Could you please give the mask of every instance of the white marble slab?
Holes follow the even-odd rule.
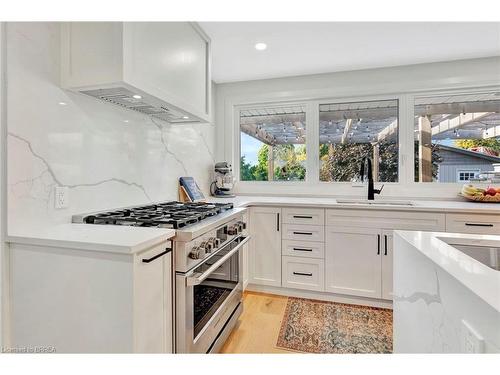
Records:
[[[82,250],[131,254],[143,251],[168,240],[175,235],[175,230],[171,229],[131,227],[124,226],[77,224],[61,224],[46,228],[40,228],[37,232],[32,232],[28,235],[24,233],[12,233],[7,236],[7,242],[11,243]]]
[[[63,223],[70,223],[73,214],[177,199],[178,177],[193,176],[207,195],[214,163],[215,129],[214,124],[195,124],[173,125],[156,120],[142,114],[62,89],[59,82],[59,44],[60,40],[59,23],[43,22],[39,23],[7,23],[6,28],[7,68],[8,80],[7,94],[8,148],[8,232],[37,232],[40,226],[48,227]],[[69,208],[54,209],[54,186],[66,186],[69,190]]]
[[[399,353],[425,353],[500,352],[500,272],[488,267],[444,242],[439,238],[447,237],[457,241],[464,240],[491,245],[500,243],[500,236],[472,235],[441,233],[394,231],[394,301],[393,305],[394,319],[394,352]],[[478,338],[478,345],[469,345],[467,339],[471,329]]]

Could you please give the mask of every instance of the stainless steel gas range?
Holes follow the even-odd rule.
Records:
[[[123,208],[111,211],[73,216],[73,222],[109,225],[126,225],[136,227],[164,227],[176,229],[176,235],[173,240],[175,310],[175,349],[177,353],[206,353],[218,351],[233,328],[242,311],[242,291],[243,287],[242,272],[243,247],[250,238],[246,235],[246,225],[243,221],[244,208],[233,208],[233,204],[164,202],[143,206]]]

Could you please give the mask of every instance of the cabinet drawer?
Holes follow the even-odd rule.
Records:
[[[284,256],[282,258],[282,286],[290,288],[311,290],[318,291],[324,291],[324,261],[320,259],[305,258]]]
[[[449,232],[463,233],[480,234],[500,235],[500,215],[478,215],[470,214],[466,215],[458,214],[446,214],[446,231]]]
[[[324,209],[302,208],[283,208],[283,223],[292,224],[320,225],[324,225]]]
[[[282,239],[304,241],[309,241],[324,242],[324,226],[310,225],[287,224],[283,224]]]
[[[398,230],[445,231],[445,214],[438,213],[414,212],[383,210],[369,210],[347,209],[326,209],[326,225],[336,227],[340,226],[344,227],[361,228],[381,228]]]
[[[313,258],[324,259],[324,242],[314,242],[310,241],[304,242],[304,241],[282,240],[282,256],[291,256]]]

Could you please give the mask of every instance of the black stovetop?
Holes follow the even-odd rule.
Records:
[[[185,203],[174,201],[127,208],[85,216],[83,219],[84,223],[93,224],[124,225],[146,227],[157,227],[178,229],[216,215],[220,213],[233,208],[233,203],[213,203],[195,202]]]

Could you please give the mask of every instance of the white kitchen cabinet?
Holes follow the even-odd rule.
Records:
[[[166,242],[136,254],[114,253],[11,243],[9,247],[10,321],[10,342],[13,347],[51,346],[60,353],[173,353],[172,253],[165,253]]]
[[[292,256],[314,258],[324,259],[324,242],[299,241],[289,240],[282,240],[282,256]]]
[[[459,233],[482,234],[500,235],[500,216],[498,215],[465,214],[446,214],[446,232]]]
[[[370,228],[348,227],[337,226],[335,227],[327,227],[325,257],[325,273],[326,285],[325,290],[330,292],[364,297],[381,298],[381,259],[380,254],[381,250],[380,233],[379,229]]]
[[[281,255],[281,232],[282,228],[281,219],[281,208],[269,207],[250,207],[250,235],[251,235],[249,256],[250,264],[250,283],[271,286],[281,286],[281,266],[282,262]]]
[[[290,288],[301,289],[316,291],[324,291],[324,263],[323,259],[305,258],[290,256],[282,256],[282,286]]]
[[[211,97],[210,54],[210,40],[197,24],[186,22],[72,22],[62,24],[61,33],[61,80],[62,86],[106,101],[172,122],[210,121]],[[138,94],[143,98],[133,98]]]
[[[316,208],[283,208],[283,224],[294,224],[317,225],[324,226],[324,209]]]
[[[283,224],[283,229],[282,238],[287,240],[306,241],[311,241],[324,242],[324,225],[312,225],[290,224]]]
[[[381,287],[382,299],[393,300],[393,230],[382,230],[382,239],[381,237],[382,245],[381,255],[382,263],[382,285]]]

